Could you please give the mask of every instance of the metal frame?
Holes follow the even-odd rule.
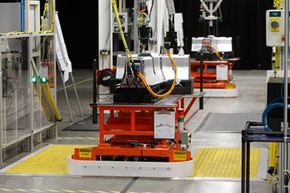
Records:
[[[284,15],[285,21],[284,19],[285,25],[285,45],[283,50],[284,73],[284,113],[283,130],[284,128],[283,144],[281,147],[281,153],[279,157],[280,161],[280,172],[279,170],[280,178],[280,183],[279,192],[282,193],[288,193],[289,184],[289,172],[288,153],[289,155],[288,148],[288,131],[289,127],[288,120],[288,74],[289,52],[289,2],[290,1],[286,0],[284,2]]]
[[[30,126],[29,130],[30,132],[22,136],[18,136],[18,138],[14,139],[13,140],[6,143],[4,143],[4,135],[3,114],[3,110],[0,111],[0,165],[3,165],[3,151],[4,149],[9,147],[22,141],[26,141],[26,144],[27,150],[32,151],[34,147],[33,148],[33,143],[34,135],[43,132],[41,131],[52,129],[52,128],[57,129],[57,127],[55,123],[51,123],[43,126],[44,127],[39,128],[35,128],[34,125],[34,107],[35,103],[34,100],[35,100],[33,83],[32,82],[27,86],[29,86],[30,94],[29,92],[30,97],[29,106],[29,118]],[[30,49],[30,45],[32,41],[33,38],[38,37],[54,37],[54,33],[48,33],[46,34],[27,34],[11,36],[1,36],[0,39],[17,39],[19,38],[26,39],[27,43],[27,47],[28,53],[27,58],[28,62],[33,56],[32,55],[32,50]],[[0,70],[0,109],[4,109],[2,107],[3,102],[2,95],[3,91],[2,86],[2,71]],[[32,78],[32,70],[30,67],[28,71],[28,76]],[[2,68],[2,62],[1,51],[0,53],[0,69],[3,69]],[[57,131],[55,131],[55,138],[57,135]],[[54,90],[54,95],[56,95],[56,90]]]
[[[250,151],[251,143],[266,143],[270,142],[281,143],[281,144],[285,143],[284,138],[284,132],[273,132],[265,131],[263,124],[258,122],[247,122],[245,129],[242,132],[242,161],[241,166],[242,170],[241,181],[241,193],[250,193]],[[287,134],[287,138],[286,143],[287,145],[290,141],[289,136],[290,134]],[[284,188],[279,189],[280,192]],[[283,182],[281,179],[278,181]],[[284,187],[284,185],[282,182],[283,186]]]

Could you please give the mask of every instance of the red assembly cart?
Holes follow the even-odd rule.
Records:
[[[181,96],[173,95],[154,104],[117,104],[110,102],[100,102],[96,104],[92,104],[91,107],[99,110],[100,117],[100,133],[98,146],[86,148],[77,148],[71,158],[69,158],[69,169],[70,173],[78,175],[90,175],[135,176],[158,177],[171,177],[192,175],[193,169],[193,163],[189,146],[191,135],[184,126],[184,119],[188,116],[190,111],[198,98],[203,96],[201,94],[195,95]],[[137,166],[140,170],[135,170]]]

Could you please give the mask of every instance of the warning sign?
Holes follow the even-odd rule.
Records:
[[[83,148],[79,150],[79,157],[82,158],[91,158],[92,156],[92,149],[90,148]]]
[[[183,161],[187,160],[187,151],[175,151],[174,154],[174,160],[177,161]]]

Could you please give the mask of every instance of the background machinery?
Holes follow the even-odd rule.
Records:
[[[192,43],[193,61],[191,62],[192,68],[192,76],[195,77],[194,88],[205,88],[206,96],[221,97],[236,97],[238,94],[234,81],[234,77],[232,71],[233,67],[240,58],[234,58],[234,54],[232,46],[232,37],[218,37],[218,25],[222,20],[222,16],[221,5],[223,0],[200,0],[201,4],[201,12],[200,21],[204,22],[206,31],[204,32],[209,36],[201,37],[192,37]]]

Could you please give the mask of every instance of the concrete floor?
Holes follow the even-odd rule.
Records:
[[[56,176],[52,177],[36,176],[14,176],[2,175],[0,178],[0,192],[75,192],[92,193],[90,192],[109,193],[150,193],[236,193],[240,192],[240,181],[227,181],[183,180],[139,178],[125,178],[83,177],[62,177]],[[187,127],[193,134],[193,138],[191,146],[192,149],[200,146],[207,147],[211,146],[228,147],[240,147],[240,133],[213,133],[198,131],[196,130],[208,113],[261,113],[266,103],[266,71],[238,71],[236,73],[239,92],[239,98],[216,98],[206,99],[204,111],[197,111],[197,105],[193,108],[192,113],[196,112],[192,118],[187,121]],[[77,132],[61,131],[60,128],[59,139],[49,141],[49,143],[68,144],[97,144],[98,133],[94,132]],[[89,116],[91,111],[88,105],[91,101],[91,90],[90,71],[77,71],[75,74],[77,82],[87,79],[83,84],[78,85],[78,88],[85,116]],[[252,181],[251,193],[271,193],[271,186],[263,181]],[[66,118],[61,127],[62,128],[71,124],[69,120],[65,104],[63,101],[63,95],[60,91],[58,96],[62,112]],[[76,105],[73,105],[76,120],[82,119],[78,114]],[[6,163],[10,163],[18,159],[14,158]],[[84,137],[84,139],[73,139],[76,137]],[[20,157],[26,154],[18,156]]]

